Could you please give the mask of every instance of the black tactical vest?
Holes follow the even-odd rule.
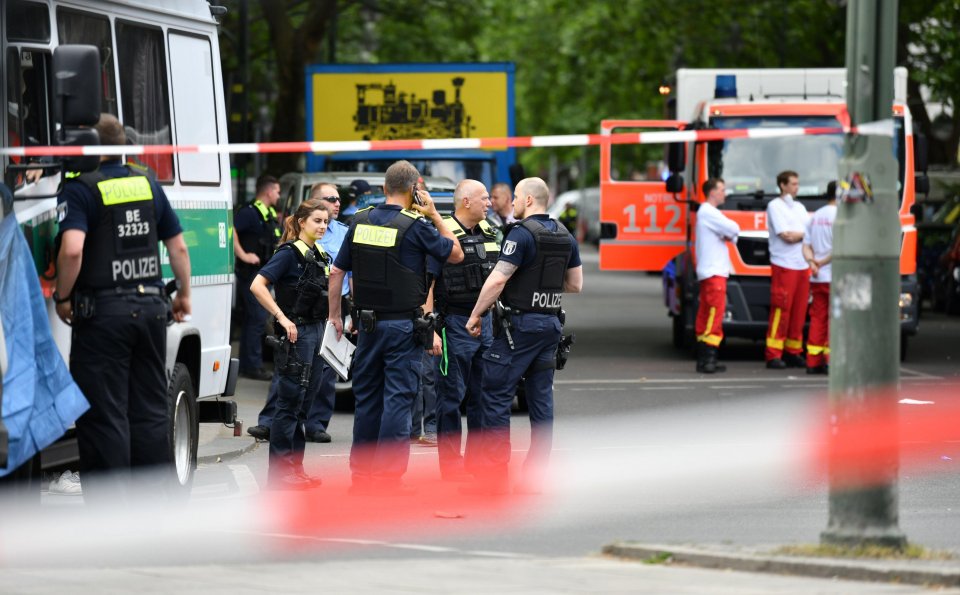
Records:
[[[154,285],[162,279],[153,192],[149,178],[127,165],[128,176],[109,178],[99,171],[86,173],[78,177],[78,181],[86,185],[99,202],[99,218],[95,226],[91,225],[85,239],[81,267],[76,285],[79,290],[98,290],[149,284]]]
[[[502,294],[502,300],[509,306],[519,311],[555,314],[560,310],[564,279],[573,246],[569,232],[560,225],[558,231],[551,231],[541,222],[532,218],[527,218],[519,223],[533,235],[536,245],[536,257],[530,266],[519,269],[510,277]]]
[[[428,290],[426,260],[425,255],[423,271],[416,272],[404,266],[400,258],[400,250],[405,234],[422,216],[412,211],[402,210],[390,221],[382,225],[375,225],[370,222],[370,208],[356,212],[351,222],[352,239],[351,254],[355,303],[359,309],[396,313],[411,311],[422,306],[426,300]]]
[[[484,220],[479,223],[480,233],[474,235],[467,233],[455,218],[448,216],[443,218],[445,224],[458,239],[465,257],[460,264],[444,264],[442,276],[442,286],[438,292],[438,298],[444,310],[451,306],[461,310],[472,309],[478,300],[481,288],[498,260],[500,247],[496,240],[496,231]]]
[[[282,234],[276,211],[273,207],[267,207],[260,200],[256,200],[249,206],[257,212],[263,223],[263,228],[260,233],[246,232],[238,234],[239,243],[245,252],[255,254],[259,257],[261,265],[266,263],[272,255]],[[238,260],[238,265],[247,265]]]
[[[310,246],[299,239],[282,244],[278,250],[292,249],[304,271],[296,283],[278,282],[275,286],[276,302],[286,317],[298,324],[305,324],[321,321],[327,318],[329,305],[328,296],[329,258],[319,246]]]

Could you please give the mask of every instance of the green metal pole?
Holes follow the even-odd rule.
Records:
[[[882,412],[886,419],[895,419],[897,404],[895,393],[899,383],[899,354],[900,230],[896,162],[890,137],[850,135],[846,140],[845,153],[839,168],[839,180],[849,180],[855,173],[866,178],[872,190],[872,200],[840,202],[834,227],[830,335],[831,355],[829,387],[835,434],[842,434],[865,420],[868,415]],[[830,471],[829,522],[820,539],[824,543],[851,546],[878,545],[902,548],[907,541],[898,524],[897,478],[899,461],[895,448],[874,455],[882,459],[869,461],[872,471],[879,462],[880,475],[834,466]],[[849,0],[847,18],[847,102],[853,125],[892,118],[896,38],[897,0]]]

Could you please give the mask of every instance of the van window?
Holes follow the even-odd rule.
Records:
[[[164,38],[160,29],[150,28],[117,20],[116,25],[117,52],[122,110],[122,119],[127,135],[128,142],[135,145],[171,144],[169,102]],[[173,156],[168,154],[140,155],[137,161],[153,170],[160,182],[173,182]]]
[[[114,57],[110,23],[107,17],[58,7],[57,14],[57,21],[59,40],[60,44],[74,44],[93,45],[100,51],[102,92],[102,111],[119,116],[116,93],[116,82],[114,66]]]
[[[43,51],[9,48],[6,53],[4,67],[7,103],[7,147],[50,145],[50,123],[48,98],[50,55]],[[6,182],[16,189],[21,187],[25,180],[22,174]],[[11,158],[12,163],[21,163],[20,158]],[[43,161],[47,159],[31,159],[27,161]],[[53,171],[47,170],[45,174],[50,175]]]
[[[41,3],[18,0],[11,0],[6,3],[6,15],[7,37],[8,41],[25,41],[46,43],[50,41],[50,19],[47,6]]]
[[[218,142],[217,119],[211,45],[209,39],[171,32],[168,37],[169,44],[173,100],[177,143],[181,145],[214,144]],[[177,153],[179,178],[182,184],[219,184],[221,178],[219,154]]]

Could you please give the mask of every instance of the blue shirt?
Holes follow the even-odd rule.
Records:
[[[505,240],[500,253],[499,261],[504,261],[522,268],[531,264],[536,256],[536,243],[533,234],[522,225],[518,224],[512,227]],[[564,229],[558,221],[552,219],[546,214],[540,214],[529,217],[544,225],[548,230],[553,231]],[[568,269],[581,266],[578,243],[571,235],[572,248],[567,267]]]
[[[344,240],[349,230],[348,226],[336,220],[331,220],[328,225],[327,229],[321,239],[317,242],[332,259],[335,259],[339,253]],[[350,275],[349,273],[344,277],[341,295],[347,295],[349,292],[349,281]]]
[[[417,273],[422,273],[429,257],[431,257],[440,263],[447,262],[453,247],[453,241],[440,235],[436,228],[424,218],[420,218],[412,225],[404,236],[399,251],[399,257],[402,265]],[[401,206],[383,203],[370,211],[370,224],[381,225],[392,221],[394,217],[401,216]],[[334,264],[338,268],[345,271],[352,271],[352,243],[354,226],[351,226]],[[434,264],[429,264],[427,270],[432,273],[439,268]]]
[[[274,285],[281,283],[285,285],[295,285],[299,280],[304,270],[304,266],[300,261],[295,252],[296,248],[287,246],[279,249],[263,267],[257,272],[264,277]]]
[[[78,181],[67,181],[58,199],[58,208],[62,209],[63,216],[59,225],[60,230],[78,230],[90,234],[99,225],[100,217],[101,201],[87,185]],[[150,185],[153,194],[154,210],[158,239],[162,241],[173,237],[183,232],[179,221],[160,185],[151,178]],[[99,171],[108,179],[139,175],[135,169],[129,170],[118,160],[102,162]]]

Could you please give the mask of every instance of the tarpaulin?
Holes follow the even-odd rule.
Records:
[[[2,419],[9,433],[9,454],[7,466],[0,469],[0,476],[4,476],[58,439],[90,406],[73,379],[52,337],[46,306],[29,248],[14,215],[4,217],[0,226],[0,310],[7,357],[7,367],[2,386]]]

